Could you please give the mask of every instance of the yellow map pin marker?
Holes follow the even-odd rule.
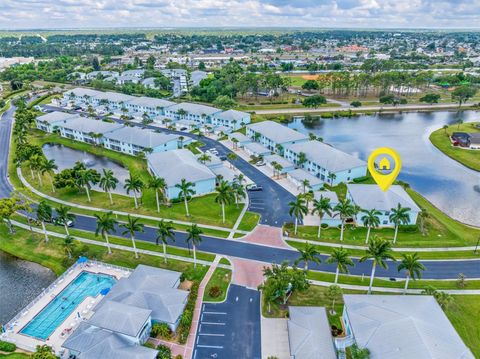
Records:
[[[402,164],[399,154],[391,148],[383,147],[382,148],[378,148],[371,153],[368,160],[368,168],[370,173],[375,181],[378,185],[383,191],[387,191],[388,189],[393,183],[397,177],[400,172]],[[388,158],[389,156],[394,162],[394,168],[391,162]],[[379,159],[377,166],[375,166],[377,158]]]

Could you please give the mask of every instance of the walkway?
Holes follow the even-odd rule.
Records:
[[[265,225],[257,225],[254,230],[245,236],[240,239],[240,241],[268,246],[273,247],[290,249],[291,247],[287,245],[283,239],[282,234],[282,229],[277,227],[273,227]]]
[[[263,282],[263,268],[270,265],[267,263],[259,262],[255,261],[236,258],[232,257],[228,257],[231,263],[233,268],[232,283],[243,286],[248,288],[257,289],[259,285]]]

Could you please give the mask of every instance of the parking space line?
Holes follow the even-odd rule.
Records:
[[[201,324],[208,325],[221,325],[225,326],[227,324],[223,322],[203,322],[202,320]]]
[[[223,346],[218,346],[202,345],[197,345],[197,347],[202,348],[210,348],[219,349],[223,349]]]
[[[199,333],[200,336],[208,336],[223,337],[225,336],[225,334],[221,334],[205,333]]]
[[[221,312],[209,311],[205,311],[202,313],[207,314],[214,314],[223,315],[227,315],[227,313],[225,312]]]

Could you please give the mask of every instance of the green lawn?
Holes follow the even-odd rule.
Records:
[[[454,300],[452,304],[446,309],[446,314],[458,333],[465,343],[471,350],[476,358],[480,358],[480,300],[479,296],[473,295],[464,295],[460,296],[453,296]]]
[[[31,356],[23,353],[12,353],[8,354],[0,354],[0,358],[11,359],[26,359],[31,358]]]
[[[51,237],[47,244],[43,235],[33,233],[16,227],[16,233],[13,235],[9,234],[5,225],[1,225],[0,228],[0,250],[8,253],[22,259],[35,262],[51,269],[58,275],[64,272],[69,266],[73,264],[74,259],[68,259],[62,246],[63,240],[59,238]],[[201,281],[209,267],[208,266],[198,265],[194,270],[193,263],[168,259],[168,263],[164,263],[164,259],[160,257],[148,255],[140,255],[140,259],[135,259],[133,252],[113,249],[112,254],[108,255],[106,247],[77,242],[73,251],[72,258],[77,258],[80,256],[84,256],[105,262],[130,268],[134,268],[139,264],[143,264],[172,270],[186,273],[188,278]]]
[[[223,301],[226,297],[229,285],[231,281],[232,271],[228,269],[217,267],[212,275],[212,276],[206,286],[204,296],[202,300],[212,302],[219,302]],[[217,297],[212,297],[209,293],[211,288],[216,286],[221,289],[221,294]]]
[[[226,221],[222,224],[221,208],[215,201],[215,194],[192,198],[189,203],[190,217],[186,216],[184,203],[175,203],[170,206],[161,205],[160,215],[156,210],[155,193],[147,188],[143,192],[140,208],[135,209],[133,198],[120,195],[113,195],[114,204],[110,206],[108,195],[102,192],[91,191],[92,202],[89,203],[85,192],[70,188],[60,189],[53,193],[47,175],[43,176],[43,186],[40,185],[36,177],[32,179],[28,168],[23,168],[24,177],[36,188],[42,192],[62,200],[83,205],[128,212],[134,214],[140,214],[154,216],[159,216],[170,219],[219,226],[229,228],[233,227],[242,209],[241,207],[237,208],[234,204],[225,207]],[[46,143],[56,143],[68,146],[81,151],[87,151],[96,155],[107,157],[129,169],[131,173],[139,175],[146,184],[151,176],[148,172],[145,160],[135,157],[108,150],[102,147],[97,147],[84,143],[69,140],[54,134],[46,134],[40,131],[34,131],[29,139],[33,143],[41,146]],[[17,186],[18,182],[13,184]]]
[[[459,125],[451,125],[446,131],[443,129],[439,129],[433,132],[430,136],[430,140],[435,147],[436,147],[446,155],[466,166],[476,171],[480,171],[480,150],[472,150],[456,147],[452,145],[449,136],[454,132],[460,131],[461,132],[480,132],[480,129],[475,127],[475,124],[480,124],[480,121],[475,123],[467,123]]]
[[[242,219],[242,220],[239,225],[238,230],[248,231],[252,231],[256,226],[258,223],[260,219],[260,215],[256,213],[247,211]]]

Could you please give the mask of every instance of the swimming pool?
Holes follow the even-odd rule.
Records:
[[[47,305],[21,330],[21,333],[39,339],[44,340],[48,338],[57,328],[77,307],[87,296],[96,297],[104,288],[110,288],[117,282],[114,277],[104,274],[99,274],[83,271]]]

